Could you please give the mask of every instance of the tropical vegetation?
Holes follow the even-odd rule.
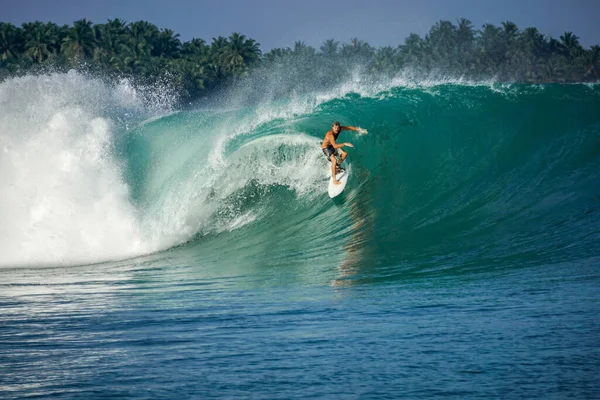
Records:
[[[311,81],[315,86],[338,81],[358,67],[368,76],[394,76],[403,71],[476,79],[494,78],[500,81],[535,83],[546,82],[587,82],[600,80],[600,46],[583,47],[574,33],[566,32],[558,38],[547,37],[534,27],[522,29],[508,20],[499,25],[487,24],[478,29],[468,19],[462,18],[455,22],[442,20],[433,25],[425,37],[412,33],[398,46],[374,47],[356,37],[343,44],[333,39],[325,40],[318,50],[299,41],[291,47],[273,49],[263,54],[257,41],[239,33],[215,38],[209,43],[199,37],[184,42],[174,30],[160,28],[146,21],[126,22],[117,18],[98,25],[86,19],[75,21],[72,26],[38,22],[23,23],[20,27],[0,21],[0,79],[39,71],[81,69],[110,76],[129,77],[145,81],[167,78],[190,98],[197,98],[245,77],[253,76],[268,80],[273,71],[279,71],[291,82]]]

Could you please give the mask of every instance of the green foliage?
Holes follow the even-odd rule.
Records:
[[[600,45],[585,50],[574,33],[566,32],[557,39],[545,37],[534,26],[520,30],[514,22],[504,21],[499,25],[485,24],[478,31],[468,19],[462,18],[455,22],[441,20],[434,24],[424,38],[412,33],[400,46],[376,48],[355,37],[344,43],[328,38],[318,50],[301,41],[295,42],[292,48],[276,48],[264,54],[256,41],[240,33],[233,33],[228,37],[212,38],[210,45],[198,37],[182,43],[178,34],[169,29],[161,29],[146,21],[126,22],[118,18],[96,25],[85,19],[74,22],[72,26],[59,26],[53,23],[31,22],[19,26],[0,22],[0,80],[40,68],[88,68],[108,75],[128,76],[150,82],[167,78],[191,98],[203,96],[209,91],[236,81],[249,74],[262,75],[263,83],[272,78],[272,71],[280,71],[283,81],[291,83],[288,89],[293,90],[303,85],[321,86],[325,84],[338,82],[359,67],[367,74],[392,77],[405,69],[423,73],[438,73],[475,79],[494,78],[504,81],[537,82],[560,82],[597,81],[600,77]]]
[[[67,36],[62,41],[61,51],[69,58],[75,62],[79,62],[89,58],[93,55],[94,49],[97,45],[95,33],[91,22],[85,19],[81,19],[83,20],[75,21],[73,27],[69,29]]]

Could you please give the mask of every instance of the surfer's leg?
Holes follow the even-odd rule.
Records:
[[[331,167],[333,183],[337,185],[337,184],[341,184],[340,183],[336,178],[336,174],[337,160],[335,156],[335,155],[332,154],[330,157]]]
[[[346,158],[347,157],[347,153],[341,150],[338,150],[340,154],[340,160],[338,164],[338,166],[342,167],[341,166],[341,165]]]

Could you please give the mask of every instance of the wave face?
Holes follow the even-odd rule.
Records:
[[[110,85],[75,73],[13,79],[0,84],[0,249],[2,266],[74,265],[121,259],[174,248],[209,259],[227,258],[308,262],[332,259],[348,269],[377,267],[376,279],[412,273],[521,267],[587,259],[599,254],[600,89],[593,85],[561,85],[533,86],[439,82],[414,84],[398,81],[383,85],[369,85],[352,82],[337,89],[253,106],[172,112],[168,96],[156,97],[157,89],[137,90],[126,82]],[[319,150],[321,138],[334,121],[370,129],[367,136],[344,131],[339,140],[354,143],[347,160],[351,175],[343,197],[332,201],[326,194],[328,163]]]

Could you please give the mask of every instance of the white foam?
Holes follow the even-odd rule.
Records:
[[[251,223],[255,221],[257,217],[251,212],[247,212],[233,219],[227,227],[226,230],[231,231],[238,229]]]
[[[294,134],[287,134],[273,135],[256,139],[242,146],[232,158],[232,163],[241,165],[252,164],[252,168],[247,168],[252,174],[247,179],[255,179],[262,184],[269,185],[275,184],[287,186],[301,196],[321,192],[323,187],[321,181],[327,173],[326,166],[327,162],[315,144],[315,138],[305,134],[298,133]],[[282,145],[286,147],[285,156],[277,152],[278,147]]]
[[[128,257],[152,251],[157,245],[146,241],[140,230],[138,214],[129,199],[129,189],[122,177],[122,168],[112,148],[113,137],[116,133],[114,121],[109,117],[111,113],[124,120],[143,109],[143,100],[124,82],[114,87],[74,72],[66,74],[55,74],[11,79],[0,84],[0,146],[2,153],[0,160],[0,266],[45,265],[88,263]]]

